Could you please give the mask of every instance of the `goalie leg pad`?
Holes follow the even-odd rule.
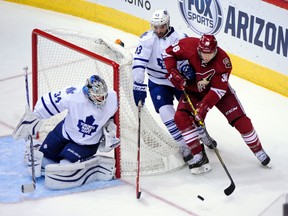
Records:
[[[94,181],[108,181],[114,179],[115,173],[115,162],[114,158],[103,156],[98,155],[91,157],[93,158],[84,161],[68,164],[50,164],[45,167],[45,186],[50,189],[65,189],[77,187]]]
[[[30,143],[29,139],[26,143],[26,146],[24,158],[24,162],[27,161],[27,157],[29,157],[31,149],[30,151]],[[39,151],[40,148],[42,143],[37,139],[33,139],[33,150],[35,151]]]
[[[35,177],[37,178],[41,177],[41,170],[43,157],[43,153],[37,150],[34,150],[34,165]],[[31,168],[32,164],[32,160],[30,152],[29,154],[27,153],[24,158],[24,163],[28,166],[28,170],[31,176],[32,176],[32,170]]]

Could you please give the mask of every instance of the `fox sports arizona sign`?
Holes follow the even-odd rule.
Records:
[[[215,34],[221,29],[222,23],[222,10],[218,0],[179,0],[179,5],[181,13],[185,21],[191,29],[195,32],[200,35],[205,34]]]

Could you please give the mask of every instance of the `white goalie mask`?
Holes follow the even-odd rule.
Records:
[[[108,88],[105,81],[100,76],[96,75],[92,75],[91,77],[87,79],[85,86],[83,87],[83,91],[86,96],[98,107],[103,107],[106,101],[106,100],[108,93]]]
[[[163,26],[161,25],[166,25],[168,33],[170,30],[170,16],[167,10],[159,9],[160,10],[156,10],[153,14],[150,21],[152,31],[153,29],[154,31],[155,27]]]

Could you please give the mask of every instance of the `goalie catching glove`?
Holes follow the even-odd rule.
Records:
[[[110,119],[105,125],[103,128],[103,137],[102,137],[98,148],[100,152],[108,152],[117,147],[120,145],[120,139],[116,137],[116,129],[117,127],[113,120],[114,119]]]
[[[36,136],[36,135],[40,128],[42,123],[41,119],[33,112],[27,108],[25,113],[16,127],[13,132],[12,135],[15,140],[22,138],[26,141],[28,140],[28,136],[31,135],[34,139]]]

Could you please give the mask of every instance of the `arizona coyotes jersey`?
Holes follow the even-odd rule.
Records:
[[[206,64],[200,57],[198,53],[197,48],[199,40],[198,38],[189,37],[181,40],[176,44],[171,45],[164,51],[163,56],[168,71],[173,68],[177,68],[177,61],[183,60],[187,59],[196,72],[195,80],[188,81],[188,86],[187,91],[192,91],[199,95],[201,98],[205,97],[205,101],[212,107],[223,97],[226,91],[230,91],[228,87],[228,81],[232,68],[229,56],[222,49],[218,47],[216,56],[212,60]]]
[[[133,77],[134,81],[139,83],[143,83],[145,79],[145,69],[148,75],[148,79],[157,84],[164,85],[173,86],[169,80],[165,76],[167,72],[162,56],[163,51],[172,44],[177,42],[178,40],[188,36],[182,32],[181,34],[176,32],[172,26],[171,29],[167,36],[163,38],[159,38],[152,30],[146,32],[140,37],[138,46],[136,50],[134,55],[134,59],[132,67]]]
[[[37,102],[34,109],[35,114],[42,118],[46,119],[51,117],[66,110],[67,114],[64,120],[62,131],[64,137],[73,141],[80,145],[92,145],[98,143],[103,134],[102,133],[102,128],[105,123],[112,117],[113,117],[118,108],[117,96],[115,91],[109,91],[107,96],[105,105],[101,108],[99,108],[95,105],[86,97],[82,91],[82,86],[68,87],[58,91],[53,91],[46,94],[41,97]]]

